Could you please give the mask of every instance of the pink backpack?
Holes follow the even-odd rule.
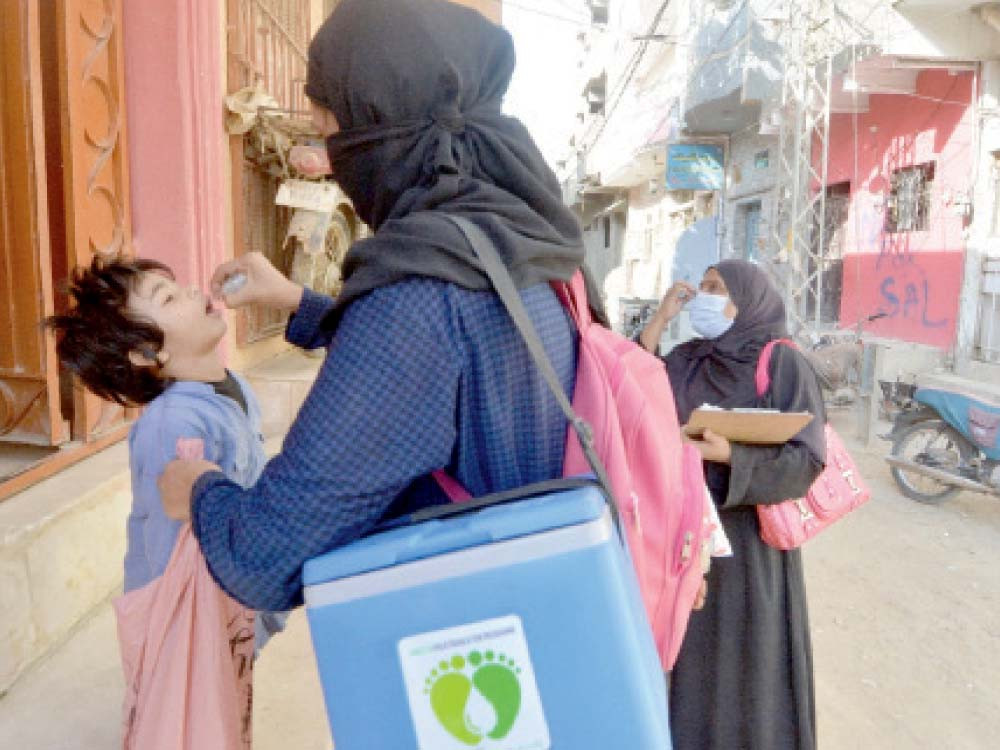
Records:
[[[639,346],[593,321],[582,274],[578,271],[568,284],[552,284],[579,331],[579,351],[572,405],[568,401],[529,320],[511,280],[490,241],[473,225],[460,219],[455,221],[466,235],[570,422],[563,471],[564,477],[594,473],[617,505],[663,668],[669,671],[674,663],[703,579],[712,528],[701,458],[697,450],[682,441],[670,384],[663,363]],[[439,472],[434,475],[453,502],[468,499],[470,495],[453,480]]]

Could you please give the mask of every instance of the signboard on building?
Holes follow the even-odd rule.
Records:
[[[666,184],[668,189],[673,190],[685,189],[692,190],[722,190],[724,183],[724,151],[722,145],[706,144],[672,144],[668,146]]]

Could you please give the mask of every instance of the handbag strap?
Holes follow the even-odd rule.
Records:
[[[473,498],[467,489],[443,470],[437,470],[432,473],[433,478],[451,501],[455,503],[465,502]]]
[[[492,242],[479,227],[461,216],[449,215],[447,217],[465,236],[520,334],[561,409],[577,435],[587,461],[609,500],[612,515],[617,526],[619,521],[618,508],[606,470],[594,447],[593,431],[590,426],[576,414],[548,357],[511,278]]]
[[[772,355],[774,348],[777,344],[782,344],[797,349],[797,345],[791,339],[776,339],[768,342],[764,347],[759,357],[756,370],[755,380],[757,396],[761,397],[766,394],[770,387],[770,364]]]

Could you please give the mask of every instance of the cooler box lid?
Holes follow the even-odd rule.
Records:
[[[597,520],[604,514],[606,502],[601,492],[595,487],[586,487],[490,507],[464,515],[424,522],[376,534],[308,561],[303,568],[304,586],[312,586],[446,553]]]

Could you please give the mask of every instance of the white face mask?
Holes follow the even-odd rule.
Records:
[[[685,306],[689,313],[691,325],[695,332],[707,339],[715,339],[720,337],[728,331],[734,323],[734,319],[726,317],[724,312],[730,299],[725,296],[700,292]]]

